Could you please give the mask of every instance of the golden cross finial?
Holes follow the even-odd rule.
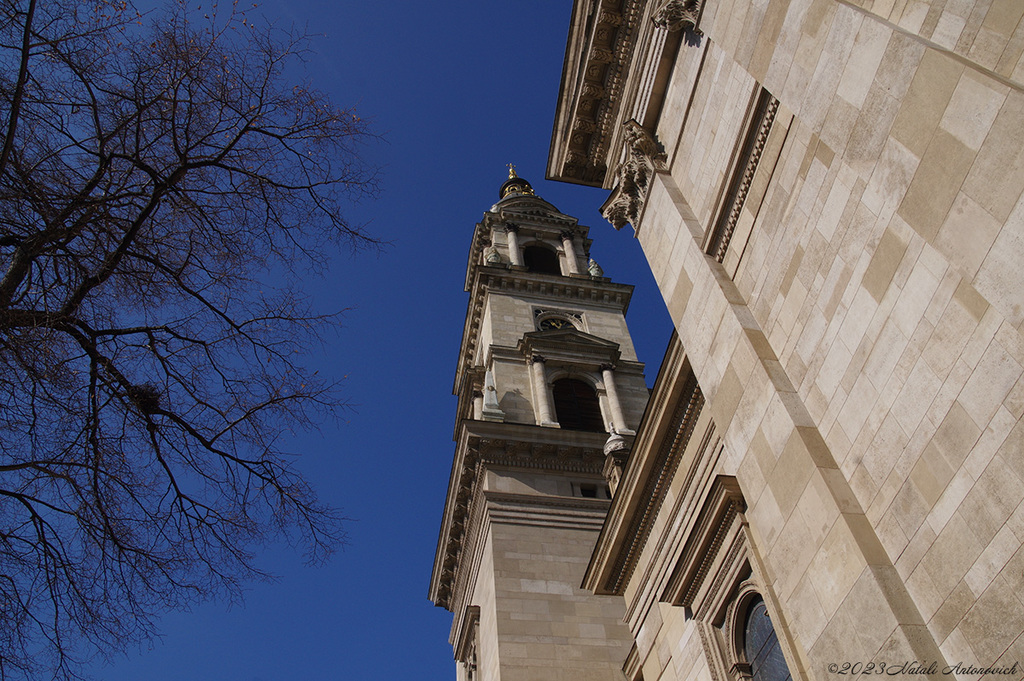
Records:
[[[509,173],[508,178],[511,179],[518,177],[515,171],[515,165],[511,163],[508,163],[507,166],[509,169]]]

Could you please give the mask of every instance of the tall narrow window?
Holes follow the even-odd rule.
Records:
[[[540,245],[535,244],[524,247],[523,254],[524,263],[530,272],[560,275],[561,271],[557,255],[553,250]]]
[[[601,432],[605,430],[597,395],[593,388],[585,382],[575,379],[564,378],[555,381],[552,387],[557,421],[562,429]]]
[[[764,602],[761,597],[757,597],[750,605],[744,625],[743,640],[744,655],[750,667],[753,681],[791,681],[792,677],[789,671]]]

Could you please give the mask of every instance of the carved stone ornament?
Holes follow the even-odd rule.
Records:
[[[588,158],[583,152],[575,151],[570,151],[567,155],[567,164],[581,166],[586,165]]]
[[[617,26],[621,24],[623,20],[622,15],[603,9],[602,9],[598,16],[598,25],[607,24]]]
[[[652,20],[655,26],[670,32],[676,32],[687,28],[699,33],[697,29],[697,23],[704,0],[670,0],[653,14]]]
[[[584,119],[578,118],[573,123],[573,129],[577,131],[586,132],[593,132],[597,129],[595,122]]]
[[[636,227],[649,191],[650,181],[656,171],[665,169],[665,156],[656,140],[637,122],[631,119],[624,124],[623,138],[627,156],[617,169],[615,187],[602,210],[603,215],[616,229],[620,229],[626,224],[631,224]]]
[[[633,119],[624,122],[624,139],[626,144],[634,156],[649,158],[652,162],[656,160],[664,160],[664,155],[660,150],[660,146],[649,132],[645,130],[640,123]]]

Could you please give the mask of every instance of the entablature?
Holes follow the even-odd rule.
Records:
[[[451,609],[452,597],[475,501],[475,490],[485,467],[501,467],[542,470],[552,472],[574,473],[600,477],[604,458],[603,447],[608,434],[554,429],[530,425],[489,422],[466,419],[460,424],[457,443],[432,575],[429,596],[435,604]],[[572,504],[579,504],[582,500],[574,499]]]
[[[466,373],[473,365],[479,336],[486,296],[493,292],[526,296],[536,296],[548,301],[559,301],[576,309],[580,306],[609,309],[626,315],[634,287],[630,285],[611,282],[608,278],[584,276],[570,277],[509,269],[504,266],[482,266],[475,268],[472,284],[468,287],[471,292],[453,389],[453,393],[458,395],[463,388]]]
[[[649,132],[656,130],[672,65],[681,43],[699,44],[702,34],[697,27],[705,0],[577,0],[574,5],[546,174],[548,178],[610,189],[616,184],[622,163],[629,162],[627,121],[635,119]]]
[[[717,620],[733,587],[742,577],[742,563],[736,559],[743,548],[746,503],[736,478],[718,475],[715,479],[701,509],[689,530],[679,558],[661,598],[665,602],[689,608],[701,619],[713,621]]]
[[[644,0],[579,0],[574,5],[560,88],[547,172],[547,178],[596,186],[603,184],[607,169],[607,156],[637,35],[642,29],[640,18],[645,5]]]

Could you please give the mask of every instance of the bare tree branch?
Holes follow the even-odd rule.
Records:
[[[379,249],[380,243],[342,215],[350,200],[376,193],[376,172],[361,161],[362,145],[373,139],[364,120],[288,77],[305,47],[303,36],[257,28],[240,13],[194,20],[180,4],[146,23],[130,5],[112,0],[8,0],[0,4],[0,434],[0,679],[77,678],[80,661],[96,653],[108,655],[152,635],[158,612],[213,597],[237,597],[244,581],[266,577],[252,558],[257,546],[282,539],[301,543],[312,561],[325,557],[343,536],[337,515],[321,504],[280,447],[281,434],[314,424],[340,407],[337,388],[298,363],[334,316],[314,313],[304,294],[271,272],[296,272],[323,262],[325,246]]]

